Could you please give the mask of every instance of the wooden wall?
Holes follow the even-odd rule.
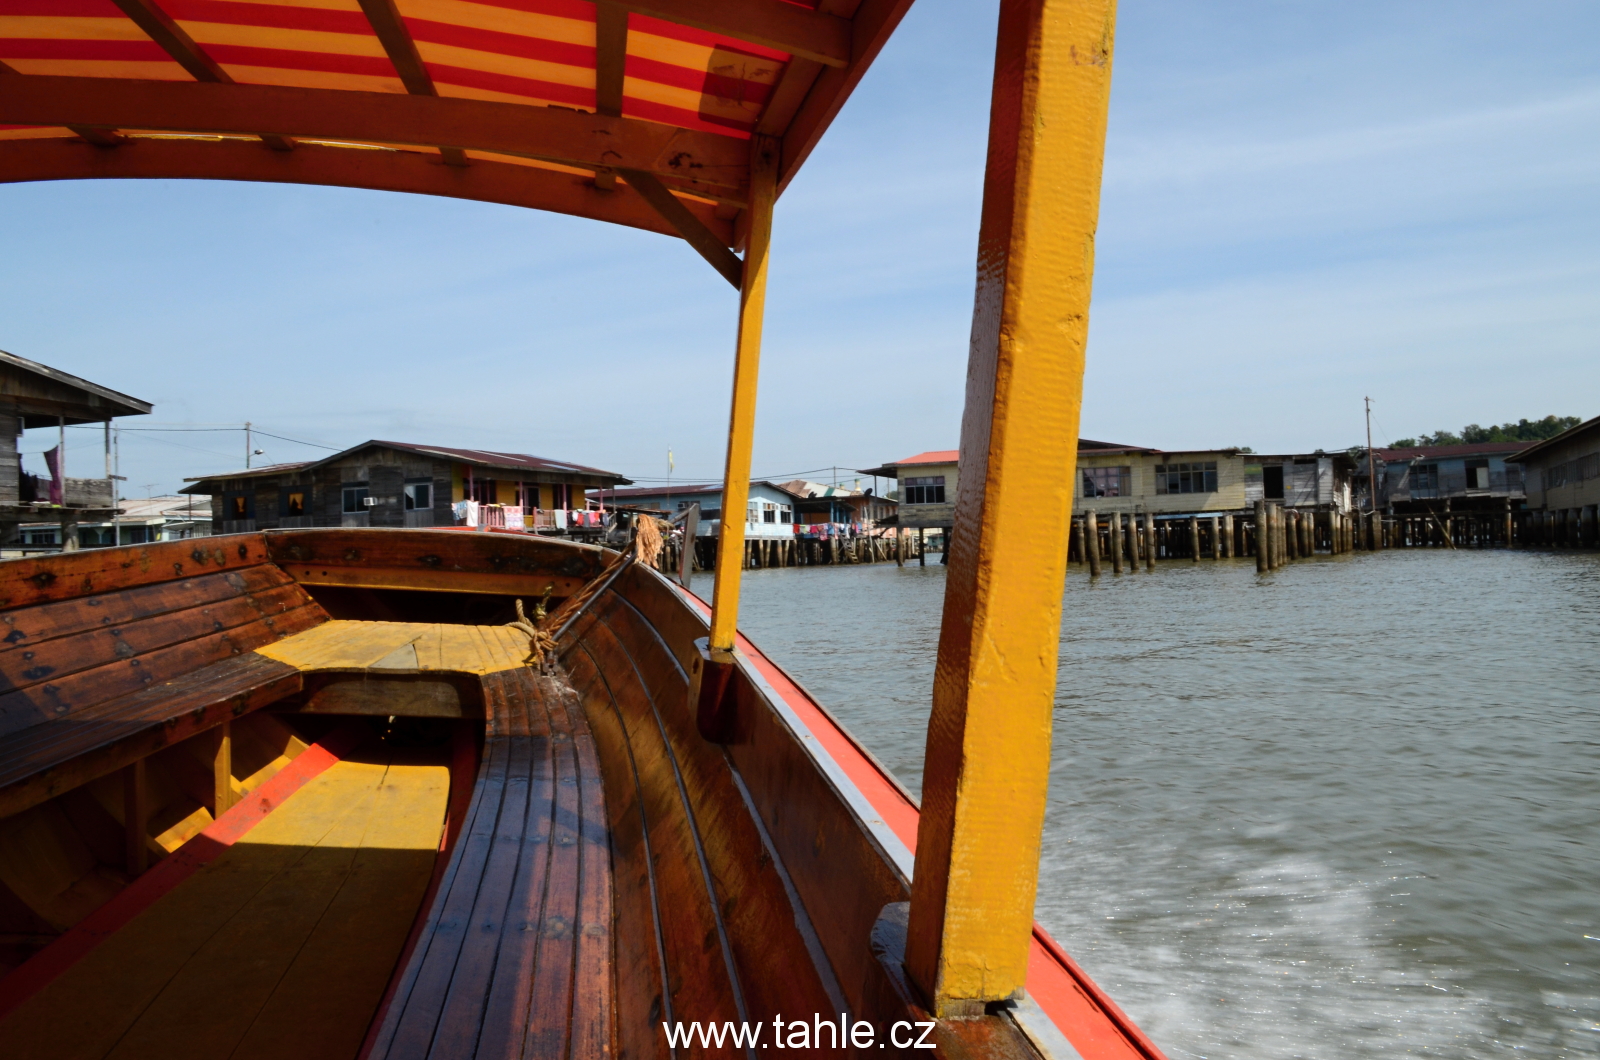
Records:
[[[20,428],[19,418],[13,413],[0,411],[0,503],[16,503],[20,500],[18,471],[17,444]]]

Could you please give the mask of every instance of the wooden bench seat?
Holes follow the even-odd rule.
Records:
[[[242,542],[232,550],[182,551],[163,544],[144,551],[124,550],[123,564],[82,573],[78,586],[104,584],[107,591],[66,595],[62,577],[17,580],[37,599],[0,612],[0,817],[12,815],[227,720],[297,692],[302,681],[298,668],[254,654],[256,649],[329,621],[327,613],[286,574]],[[59,566],[114,563],[110,550],[103,557],[70,557]],[[138,583],[139,568],[148,566],[147,580],[165,571],[165,577]],[[187,577],[183,572],[198,566],[197,555],[211,566]]]
[[[13,815],[231,719],[274,703],[300,691],[304,676],[294,667],[251,653],[199,668],[176,678],[79,710],[69,720],[40,723],[0,741],[0,818]]]
[[[471,804],[416,945],[403,966],[368,1055],[373,1060],[420,1060],[425,1057],[598,1057],[612,1055],[614,988],[609,834],[597,755],[583,710],[566,684],[522,668],[483,675],[488,734]]]

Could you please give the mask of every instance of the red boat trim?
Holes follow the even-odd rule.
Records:
[[[1087,1060],[1167,1060],[1163,1053],[1039,924],[1034,923],[1027,992],[1071,1045]],[[879,819],[897,842],[883,844],[892,861],[901,862],[896,846],[904,849],[903,873],[910,879],[919,813],[918,807],[885,769],[784,671],[741,633],[737,647],[804,729],[829,762],[837,772],[834,782],[847,781],[872,812],[865,815],[869,829]],[[677,585],[690,605],[709,617],[709,604]]]
[[[295,792],[372,737],[372,729],[353,720],[310,746],[259,788],[249,794],[210,825],[127,886],[122,891],[0,981],[0,1018],[5,1016],[49,984],[147,908],[227,850]]]

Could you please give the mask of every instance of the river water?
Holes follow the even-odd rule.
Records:
[[[1590,554],[1400,551],[1308,559],[1263,577],[1249,561],[1161,562],[1155,573],[1105,575],[1094,584],[1075,566],[1067,578],[1050,791],[1037,917],[1171,1057],[1600,1057],[1600,557]],[[747,571],[742,627],[765,651],[790,670],[915,792],[918,788],[945,570],[892,565]]]

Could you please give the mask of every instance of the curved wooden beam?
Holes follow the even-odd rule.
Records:
[[[249,140],[215,141],[133,137],[111,150],[64,138],[0,141],[0,183],[104,178],[163,179],[213,179],[335,186],[442,196],[530,208],[599,220],[672,236],[681,233],[636,191],[624,185],[613,191],[600,191],[581,176],[476,158],[468,168],[444,165],[434,156],[405,151],[351,148],[302,143],[294,152],[277,152]],[[717,218],[713,206],[679,200],[680,205],[727,246],[734,242],[732,223]]]
[[[6,91],[0,95],[0,124],[154,130],[169,132],[286,137],[483,151],[544,160],[587,169],[631,168],[653,173],[684,189],[704,188],[722,198],[741,196],[749,181],[749,142],[652,122],[549,107],[465,99],[292,87],[79,77],[23,76],[6,78]]]

